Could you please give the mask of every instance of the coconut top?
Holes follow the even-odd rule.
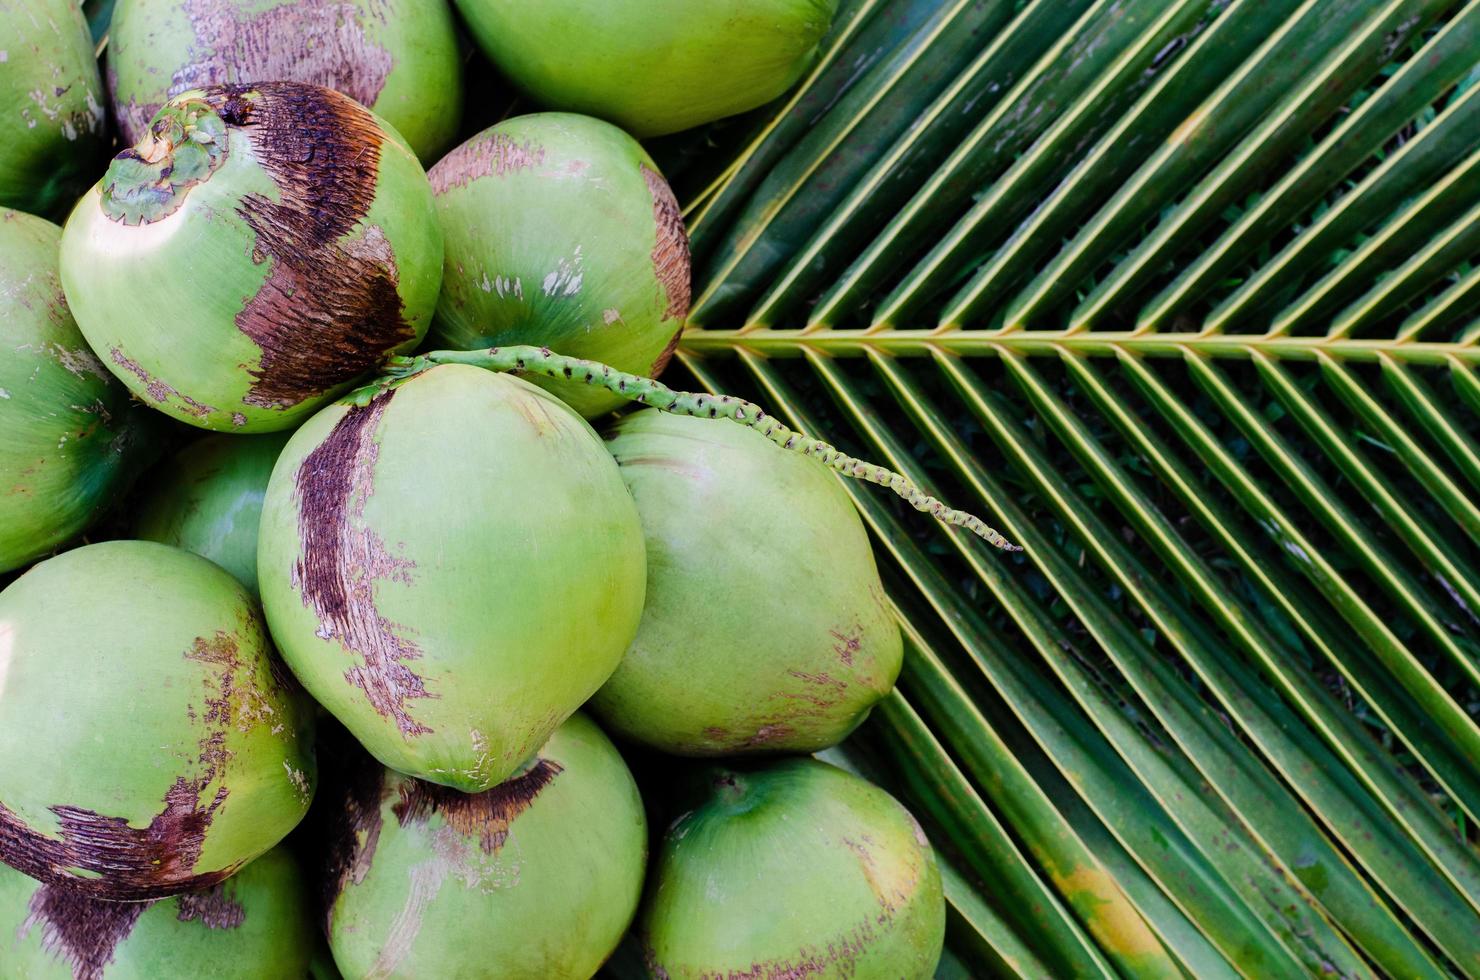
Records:
[[[191,187],[205,180],[220,166],[227,154],[226,123],[217,110],[221,100],[209,100],[204,93],[192,93],[162,107],[138,145],[122,151],[114,158],[104,177],[101,204],[105,213],[114,220],[135,225],[157,220],[177,211]]]
[[[100,183],[77,204],[62,235],[61,278],[80,330],[111,371],[146,402],[193,425],[242,432],[284,430],[396,351],[409,349],[423,336],[441,283],[442,241],[424,171],[401,139],[368,110],[343,94],[306,83],[274,82],[252,85],[224,85],[184,93],[161,108],[141,142],[117,155]]]

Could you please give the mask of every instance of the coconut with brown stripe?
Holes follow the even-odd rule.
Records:
[[[591,721],[578,713],[563,724],[516,776],[482,793],[468,794],[411,779],[362,760],[342,759],[343,787],[328,787],[331,812],[342,815],[330,832],[328,931],[335,958],[346,976],[395,978],[468,976],[576,978],[591,977],[616,946],[634,914],[642,888],[647,842],[645,815],[635,782],[614,746]]]
[[[162,107],[140,142],[117,155],[98,185],[79,202],[62,234],[61,278],[73,315],[92,348],[108,353],[104,364],[145,402],[189,424],[224,431],[250,432],[288,429],[392,354],[407,351],[425,334],[440,286],[443,238],[433,216],[431,190],[415,155],[377,117],[346,96],[319,86],[277,82],[253,86],[225,85],[184,93]]]

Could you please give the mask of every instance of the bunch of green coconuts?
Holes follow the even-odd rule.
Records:
[[[858,516],[828,467],[888,485],[939,517],[948,512],[895,477],[788,431],[747,402],[675,393],[653,380],[671,356],[690,301],[688,241],[674,194],[638,141],[750,109],[783,93],[808,67],[834,12],[831,0],[457,0],[463,24],[482,53],[544,112],[507,119],[453,147],[463,100],[459,28],[442,0],[118,0],[108,39],[106,91],[74,0],[0,0],[0,572],[13,579],[0,595],[0,862],[0,977],[590,977],[632,929],[652,977],[929,977],[941,950],[945,910],[935,859],[918,823],[881,789],[807,755],[840,742],[891,691],[902,645]],[[643,765],[645,800],[613,737]],[[105,102],[121,135],[110,163]],[[156,466],[164,447],[209,429]],[[114,531],[80,542],[105,517]]]

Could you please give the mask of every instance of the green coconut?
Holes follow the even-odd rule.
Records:
[[[0,0],[0,208],[15,208],[44,216],[57,216],[69,206],[93,178],[106,145],[107,131],[103,95],[91,37],[80,6],[75,0]]]
[[[288,850],[280,846],[257,858],[229,879],[208,888],[150,902],[111,903],[79,894],[62,886],[42,884],[0,864],[0,960],[7,976],[39,980],[150,980],[174,977],[209,977],[213,980],[257,980],[306,977],[316,940],[306,879]]]
[[[155,453],[149,414],[131,405],[127,390],[94,357],[69,313],[56,268],[61,229],[38,217],[0,208],[0,572],[17,568],[67,542],[92,524]]]
[[[638,926],[651,974],[671,980],[698,980],[717,977],[897,978],[923,980],[932,976],[943,947],[945,908],[940,876],[933,851],[918,823],[896,800],[867,781],[814,759],[790,759],[759,769],[708,770],[694,805],[668,828],[655,861]]]
[[[563,113],[545,113],[508,119],[472,138],[443,158],[429,173],[446,244],[443,285],[430,343],[462,350],[512,344],[544,345],[567,355],[600,361],[622,370],[656,377],[670,359],[690,303],[690,267],[687,235],[674,195],[641,145],[613,125],[589,117]],[[542,379],[537,380],[589,418],[622,404],[620,397],[590,386]]]
[[[40,563],[0,593],[0,860],[38,879],[95,898],[135,902],[215,885],[276,844],[300,821],[311,801],[315,773],[306,708],[274,664],[270,645],[251,598],[229,574],[201,557],[154,542],[112,541],[77,549]]]
[[[63,231],[60,274],[76,322],[104,363],[142,399],[184,422],[221,431],[254,432],[289,429],[393,353],[412,349],[425,334],[441,283],[442,241],[425,172],[402,140],[356,102],[328,88],[278,81],[254,86],[219,86],[183,93],[165,105],[140,143],[116,156],[103,179],[78,203]]]
[[[194,442],[158,468],[143,487],[134,530],[136,538],[169,544],[206,557],[227,570],[255,596],[257,592],[257,543],[262,500],[275,462],[290,434],[275,433],[259,436],[210,435]]]
[[[509,778],[612,673],[637,627],[643,600],[645,565],[641,525],[617,468],[588,424],[555,397],[517,378],[450,364],[327,407],[295,433],[277,462],[264,500],[259,541],[259,583],[267,620],[285,659],[308,691],[382,763],[404,773],[469,792],[483,791]]]
[[[540,0],[455,0],[481,50],[514,82],[544,106],[603,117],[641,138],[671,133],[760,106],[785,92],[813,62],[836,9],[836,0]]]
[[[410,978],[492,977],[535,980],[583,980],[593,975],[618,944],[635,913],[641,893],[647,846],[646,820],[636,784],[615,747],[594,723],[578,713],[565,722],[518,775],[483,793],[467,794],[410,778],[367,763],[337,805],[343,809],[329,846],[329,935],[336,962],[346,977]]]
[[[609,729],[667,752],[701,756],[759,752],[810,752],[835,744],[856,727],[892,688],[902,663],[902,640],[887,602],[862,523],[837,478],[814,462],[779,448],[757,432],[722,420],[686,418],[646,410],[626,416],[612,429],[608,444],[641,515],[648,554],[647,598],[640,627],[622,663],[591,705]]]
[[[288,81],[322,85],[348,95],[393,126],[423,161],[433,162],[454,138],[460,121],[463,95],[460,58],[451,8],[440,0],[119,0],[111,19],[106,83],[124,141],[137,142],[147,134],[150,120],[166,101],[188,90],[219,84]]]

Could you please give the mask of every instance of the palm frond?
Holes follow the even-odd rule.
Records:
[[[951,906],[950,951],[940,975],[1480,976],[1480,428],[1480,0],[857,0],[845,4],[818,66],[787,99],[731,127],[727,151],[690,155],[680,177],[701,274],[679,361],[697,385],[757,398],[793,425],[896,468],[927,491],[978,511],[1028,551],[1004,557],[963,533],[926,525],[866,487],[848,487],[873,535],[908,644],[901,687],[847,748],[915,806],[943,845]]]

